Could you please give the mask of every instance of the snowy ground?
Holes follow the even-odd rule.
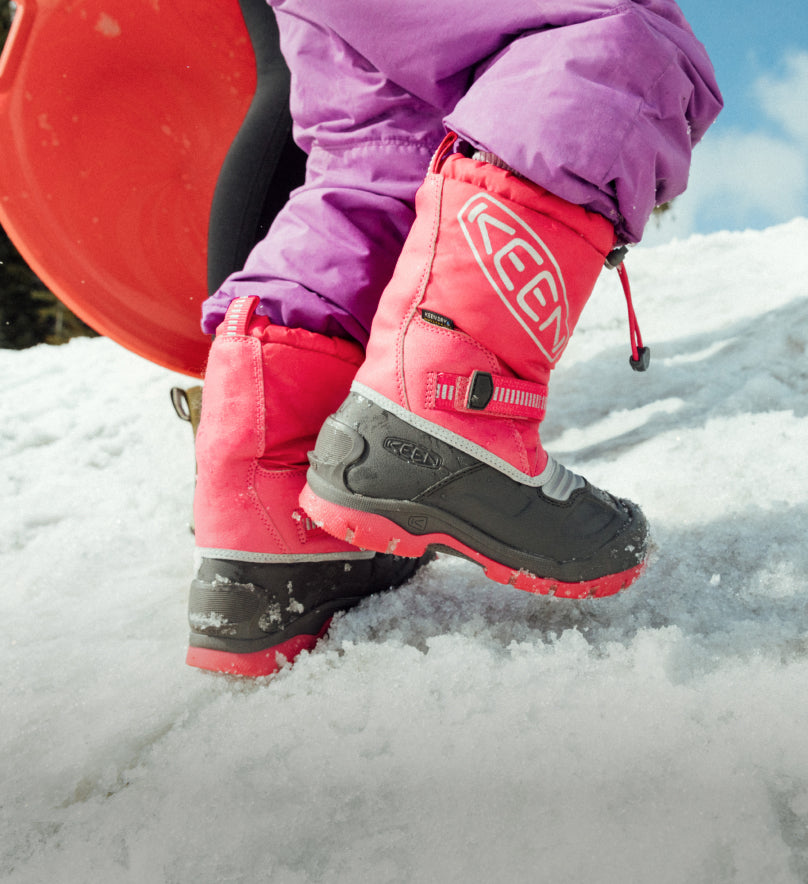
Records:
[[[0,749],[0,880],[12,882],[300,882],[682,882],[808,882],[808,219],[760,233],[720,234],[635,252],[629,262],[637,308],[654,363],[646,376],[630,372],[622,295],[615,275],[605,278],[554,380],[545,437],[551,451],[601,485],[641,501],[654,527],[656,548],[648,575],[620,597],[580,603],[534,597],[490,583],[470,564],[443,558],[396,593],[374,598],[338,621],[327,641],[275,679],[245,682],[184,667],[185,605],[194,544],[187,527],[194,478],[190,429],[174,417],[167,392],[177,378],[102,339],[0,354],[0,575]]]

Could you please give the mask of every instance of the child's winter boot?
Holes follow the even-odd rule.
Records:
[[[639,509],[596,488],[546,455],[538,430],[544,415],[549,374],[562,353],[614,241],[613,227],[602,217],[568,203],[496,165],[449,153],[451,137],[437,154],[416,200],[416,220],[374,320],[366,359],[345,402],[320,432],[301,502],[310,516],[332,534],[364,548],[410,556],[420,556],[427,547],[449,550],[482,564],[490,578],[525,590],[573,598],[611,595],[638,578],[646,558],[647,524]]]
[[[189,616],[191,631],[187,662],[195,667],[252,676],[267,675],[313,646],[324,633],[333,615],[354,605],[367,596],[408,580],[419,564],[416,560],[364,551],[335,539],[315,526],[299,506],[298,499],[305,481],[306,457],[324,420],[343,400],[364,354],[357,343],[272,325],[254,313],[258,298],[241,298],[232,303],[212,345],[204,385],[202,415],[196,441],[198,471],[194,507],[198,569],[190,591]]]

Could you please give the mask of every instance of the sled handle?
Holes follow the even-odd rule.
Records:
[[[0,92],[7,91],[10,87],[21,60],[27,39],[32,29],[36,9],[35,0],[18,0],[17,6],[0,60]]]

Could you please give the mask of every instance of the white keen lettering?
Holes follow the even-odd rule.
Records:
[[[490,195],[476,194],[462,208],[456,216],[477,263],[500,299],[551,363],[558,359],[569,338],[568,311],[564,281],[555,258],[539,237],[517,214]]]

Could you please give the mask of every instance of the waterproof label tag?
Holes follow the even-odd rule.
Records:
[[[423,320],[432,324],[449,329],[455,329],[455,325],[452,319],[429,310],[423,309],[420,312]]]

